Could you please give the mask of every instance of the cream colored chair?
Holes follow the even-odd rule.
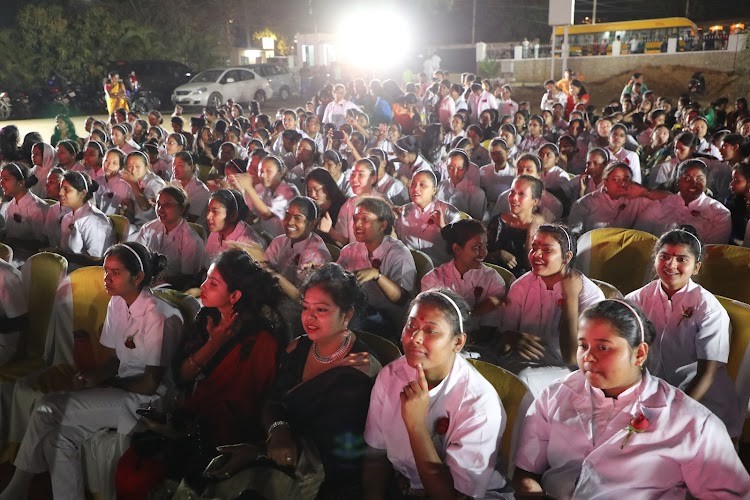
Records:
[[[13,258],[13,251],[11,247],[5,244],[1,243],[0,244],[0,259],[1,259],[7,262],[11,262]]]
[[[604,281],[596,279],[591,279],[591,281],[597,285],[603,293],[606,299],[620,299],[624,298],[623,294],[614,286]]]
[[[330,243],[326,243],[326,246],[329,251],[330,255],[331,253],[332,262],[337,262],[339,258],[341,250],[340,248],[335,245]]]
[[[109,218],[114,231],[116,243],[122,243],[127,241],[129,235],[130,225],[129,220],[125,216],[117,214],[110,214],[106,216]]]
[[[712,293],[717,294],[750,304],[750,248],[731,245],[710,244],[705,246],[705,254],[701,268],[695,280]]]
[[[731,335],[729,357],[727,365],[727,371],[734,382],[736,390],[740,398],[741,405],[745,418],[750,400],[750,305],[717,295],[716,297],[727,312],[730,318],[731,328]],[[740,440],[745,443],[750,443],[750,421],[746,420]]]
[[[514,374],[493,364],[473,359],[467,360],[487,379],[497,392],[501,400],[507,416],[507,424],[502,439],[502,456],[508,468],[509,477],[514,468],[513,459],[517,447],[526,413],[533,400],[533,396],[526,385]]]
[[[353,330],[357,337],[370,347],[378,358],[378,359],[383,366],[401,357],[402,353],[397,345],[389,340],[371,333],[359,330]]]
[[[621,293],[626,294],[639,288],[649,281],[653,273],[652,254],[657,238],[649,233],[632,229],[612,228],[600,228],[585,233],[578,239],[577,250],[577,256],[575,267],[588,277],[604,281],[616,287]]]
[[[205,228],[199,224],[191,222],[188,222],[188,225],[203,239],[204,243],[207,241],[207,236]]]
[[[419,250],[410,249],[416,268],[415,290],[421,290],[421,282],[423,277],[434,268],[433,262],[427,254]]]
[[[496,271],[504,280],[506,289],[506,293],[510,286],[516,279],[516,278],[511,271],[501,266],[486,262],[482,262],[485,266]]]

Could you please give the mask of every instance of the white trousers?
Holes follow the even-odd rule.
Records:
[[[132,393],[114,388],[96,388],[78,391],[53,393],[44,397],[32,415],[14,464],[19,469],[34,473],[50,472],[54,499],[84,500],[85,496],[82,468],[81,449],[83,442],[99,429],[108,428],[117,428],[123,408],[132,398]]]

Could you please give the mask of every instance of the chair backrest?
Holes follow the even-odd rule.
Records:
[[[106,216],[109,218],[114,231],[116,243],[122,243],[126,241],[129,235],[129,229],[130,225],[129,221],[125,216],[117,214],[110,214]]]
[[[527,386],[514,374],[493,364],[473,359],[467,360],[487,379],[497,392],[501,400],[507,416],[507,424],[502,439],[502,453],[510,475],[513,470],[513,459],[520,435],[526,413],[533,400],[533,396]]]
[[[585,233],[579,238],[577,246],[577,256],[575,267],[584,273],[587,277],[602,280],[614,286],[624,294],[630,293],[644,285],[652,275],[652,254],[657,238],[649,233],[632,229],[612,228],[600,228]]]
[[[59,200],[51,199],[44,199],[45,202],[50,206],[55,205],[58,201]]]
[[[604,281],[592,278],[591,281],[595,283],[600,289],[603,293],[606,299],[620,299],[624,298],[623,294],[614,286]]]
[[[416,268],[416,277],[415,290],[421,290],[421,280],[426,274],[434,268],[431,258],[426,254],[418,250],[410,249]]]
[[[166,288],[156,288],[152,290],[155,295],[169,302],[180,310],[180,312],[183,318],[183,324],[187,327],[191,326],[201,306],[197,298],[177,290]]]
[[[717,294],[750,304],[750,248],[731,245],[711,244],[705,246],[705,253],[700,272],[695,276],[695,280],[712,293]]]
[[[11,247],[5,244],[1,243],[0,244],[0,259],[1,259],[7,262],[11,262],[13,258],[13,251]]]
[[[730,377],[734,382],[740,401],[743,420],[746,414],[750,400],[750,305],[728,298],[716,295],[716,297],[727,312],[730,318],[731,328],[731,334],[729,356],[727,364],[727,370]],[[742,442],[750,442],[750,425],[746,425],[741,438]]]
[[[357,337],[371,348],[383,366],[399,358],[402,354],[398,346],[389,340],[371,333],[359,330],[353,330]]]
[[[25,357],[29,358],[41,357],[43,353],[58,286],[65,277],[68,263],[66,259],[58,254],[47,252],[41,252],[29,257],[24,264],[21,271],[28,300],[28,321],[24,343]]]
[[[331,253],[332,262],[337,262],[339,258],[341,250],[338,246],[335,245],[330,243],[326,243],[326,246],[329,251],[330,255]]]
[[[207,236],[205,228],[199,224],[198,223],[188,222],[188,225],[202,238],[205,243],[207,239]]]
[[[82,330],[88,333],[93,352],[94,359],[98,364],[105,359],[107,354],[99,342],[110,298],[104,287],[104,268],[100,266],[87,266],[74,271],[69,275],[73,308],[73,331]]]
[[[465,220],[472,219],[471,215],[465,212],[461,211],[459,211],[460,218],[461,220]]]
[[[506,289],[506,293],[511,284],[515,281],[516,278],[511,271],[501,266],[486,262],[482,262],[485,266],[496,271],[504,280]]]

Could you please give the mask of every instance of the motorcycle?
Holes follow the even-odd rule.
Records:
[[[130,109],[139,114],[145,114],[153,110],[159,110],[161,105],[160,99],[154,93],[142,88],[139,83],[135,71],[132,71],[129,76],[129,83],[130,88],[128,93],[128,97],[130,105]]]
[[[2,92],[0,95],[0,120],[7,120],[10,116],[12,107],[10,97],[7,92]]]

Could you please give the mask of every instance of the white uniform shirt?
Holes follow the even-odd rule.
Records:
[[[564,107],[567,103],[567,95],[563,92],[556,89],[554,95],[550,98],[549,92],[545,92],[542,96],[540,106],[542,111],[547,110],[553,112],[554,104],[559,103]]]
[[[659,202],[654,202],[644,197],[632,198],[622,197],[618,199],[611,198],[607,193],[600,189],[584,196],[573,203],[568,220],[568,225],[573,232],[580,234],[597,228],[610,227],[626,228],[631,229],[635,227],[639,218],[647,209],[651,205]]]
[[[251,227],[243,221],[239,221],[234,230],[229,236],[223,239],[219,232],[212,232],[208,237],[205,247],[205,257],[203,267],[207,268],[219,254],[232,247],[226,242],[236,241],[242,243],[255,245],[261,248],[265,248],[265,240]]]
[[[652,190],[661,184],[670,180],[680,161],[676,158],[671,158],[670,160],[660,163],[653,168],[649,175],[648,187]]]
[[[157,200],[159,192],[166,186],[166,182],[151,171],[148,171],[144,177],[139,182],[144,196],[152,205],[149,209],[143,210],[133,198],[133,202],[135,214],[133,223],[131,225],[131,234],[135,233],[136,230],[146,223],[156,218],[156,215],[154,206]]]
[[[485,192],[488,203],[490,207],[494,207],[500,195],[505,191],[510,189],[512,182],[516,175],[516,169],[508,161],[501,170],[497,171],[494,163],[490,163],[479,168],[480,174],[480,187]]]
[[[722,156],[718,148],[712,143],[706,140],[705,136],[702,140],[701,138],[696,150],[697,152],[703,154],[711,156],[717,160],[722,160]]]
[[[466,178],[462,179],[457,185],[453,183],[451,179],[447,178],[440,182],[436,196],[439,199],[454,206],[459,210],[467,213],[475,219],[483,220],[487,206],[487,199],[484,191],[480,188],[478,184],[473,184]]]
[[[574,202],[580,198],[580,181],[582,174],[577,174],[569,181],[562,186],[562,190],[566,197],[572,202]],[[592,178],[588,176],[585,189],[584,196],[593,192],[601,188],[602,186],[601,182],[597,185]]]
[[[62,220],[65,215],[71,212],[70,208],[64,207],[58,202],[53,205],[49,206],[45,217],[44,230],[48,243],[52,247],[61,247],[61,230]]]
[[[147,366],[165,367],[164,374],[156,394],[163,395],[173,383],[169,367],[179,346],[183,322],[182,317],[178,309],[166,301],[153,295],[148,288],[142,290],[137,299],[128,307],[124,299],[114,295],[110,300],[100,339],[101,345],[115,350],[120,363],[117,376],[121,378],[143,374]],[[117,431],[124,434],[129,433],[138,417],[134,414],[137,407],[124,408]],[[136,347],[130,348],[124,344],[129,338]],[[127,399],[128,403],[137,404],[137,400]]]
[[[698,359],[717,361],[721,365],[710,388],[701,400],[702,404],[708,408],[724,422],[731,436],[738,437],[742,429],[740,405],[734,384],[726,370],[730,345],[730,320],[726,311],[712,294],[691,280],[684,288],[674,294],[670,300],[660,285],[660,280],[655,280],[640,289],[630,293],[626,298],[637,304],[654,324],[657,334],[649,352],[649,368],[653,373],[679,389],[685,390],[697,374]]]
[[[322,120],[323,123],[331,123],[338,129],[346,122],[346,112],[351,109],[355,109],[359,110],[360,108],[350,101],[343,99],[342,101],[338,102],[334,100],[327,105],[324,112]]]
[[[268,263],[296,287],[300,287],[311,272],[332,260],[330,253],[323,240],[320,236],[313,232],[304,240],[293,243],[291,239],[285,235],[280,235],[273,239],[265,253]]]
[[[567,172],[558,166],[552,166],[548,171],[543,171],[541,179],[546,190],[562,190],[565,185],[571,180],[572,176]]]
[[[416,270],[413,258],[407,247],[400,241],[386,235],[384,240],[373,252],[371,262],[365,244],[356,241],[348,244],[342,249],[337,263],[347,270],[352,272],[363,269],[375,267],[379,261],[379,272],[411,294],[415,288]],[[368,298],[368,306],[383,313],[395,324],[401,324],[405,307],[394,304],[386,297],[375,280],[363,284],[364,290]]]
[[[346,237],[348,242],[352,242],[356,241],[353,229],[353,217],[357,202],[364,197],[375,197],[385,199],[385,198],[378,190],[371,190],[368,194],[361,196],[357,196],[349,198],[346,200],[339,211],[338,217],[334,228],[337,232]]]
[[[28,192],[18,200],[14,198],[6,203],[7,207],[5,215],[6,223],[6,237],[27,240],[32,240],[43,243],[46,239],[44,232],[44,226],[48,205],[46,202],[31,192]]]
[[[503,279],[495,270],[483,265],[475,269],[470,269],[461,276],[455,265],[456,261],[452,260],[430,271],[421,280],[421,292],[437,288],[446,288],[452,290],[466,300],[472,310],[489,297],[497,297],[502,299],[505,295],[505,283]],[[500,321],[499,311],[478,315],[472,314],[471,322],[473,327],[470,331],[481,325],[496,326]]]
[[[405,205],[401,215],[395,222],[395,230],[398,237],[408,248],[422,251],[432,258],[433,265],[437,266],[449,261],[451,257],[447,249],[447,245],[440,233],[441,229],[438,221],[434,220],[430,223],[431,214],[436,210],[441,210],[447,225],[460,220],[460,214],[457,208],[440,200],[436,199],[422,210],[415,203],[411,202]]]
[[[259,225],[261,230],[266,232],[273,237],[284,234],[283,221],[289,202],[289,201],[300,194],[296,187],[285,182],[281,181],[274,191],[261,186],[256,186],[257,193],[263,201],[268,207],[273,215],[267,219],[261,218]],[[250,201],[247,197],[245,199],[246,203]],[[252,207],[252,203],[248,203],[248,206]]]
[[[344,195],[348,198],[355,196],[351,187],[349,183],[349,178],[351,173],[351,169],[347,169],[349,170],[342,171],[340,176],[336,183],[339,188]]]
[[[64,215],[61,222],[60,245],[63,250],[78,254],[88,255],[92,257],[103,257],[105,251],[115,243],[114,230],[108,217],[98,209],[86,202],[77,210]]]
[[[649,206],[641,218],[640,227],[636,227],[660,237],[666,230],[680,225],[687,224],[694,226],[698,233],[699,238],[706,244],[728,244],[731,232],[731,214],[725,206],[703,193],[696,199],[686,205],[681,195],[675,194]]]
[[[377,183],[375,187],[379,192],[395,206],[400,206],[409,202],[409,195],[408,191],[402,182],[398,180],[386,173]]]
[[[400,178],[404,177],[410,180],[418,170],[423,170],[428,169],[434,171],[433,166],[419,153],[413,165],[410,166],[404,163],[399,162],[398,164],[399,166],[396,172],[396,177]]]
[[[206,185],[194,175],[190,180],[187,185],[183,186],[188,196],[189,208],[188,206],[187,214],[198,218],[194,221],[208,231],[206,219],[207,207],[211,193]]]
[[[527,133],[518,145],[518,149],[520,153],[524,153],[528,152],[535,153],[543,145],[548,142],[546,138],[542,135],[535,138],[530,134],[532,133]]]
[[[174,276],[182,274],[194,275],[200,272],[205,252],[205,244],[202,238],[189,225],[184,219],[168,234],[164,225],[160,220],[156,219],[144,225],[139,231],[134,241],[143,244],[153,252],[157,252],[167,257],[168,264],[164,276]]]
[[[286,182],[293,185],[302,193],[306,192],[305,180],[310,171],[321,166],[313,162],[309,168],[305,168],[303,163],[298,163],[286,172],[284,179]]]
[[[95,193],[94,198],[99,209],[107,215],[116,214],[123,200],[133,198],[132,187],[118,174],[109,179],[104,179],[100,182],[100,186],[99,190]]]
[[[583,498],[590,499],[619,498],[676,500],[685,498],[688,489],[695,498],[746,498],[750,491],[750,477],[740,461],[729,437],[720,421],[705,408],[665,382],[646,374],[637,389],[639,395],[636,403],[613,416],[603,435],[594,436],[592,430],[592,392],[599,390],[591,388],[579,370],[548,388],[537,398],[528,410],[515,459],[515,466],[542,476],[541,484],[547,494],[554,498]],[[649,424],[645,432],[632,434],[627,444],[621,448],[630,420],[641,413],[647,418]]]
[[[548,290],[546,285],[542,279],[531,272],[527,272],[511,284],[502,313],[501,331],[518,331],[532,334],[542,338],[542,343],[546,346],[545,355],[542,359],[525,364],[529,366],[564,366],[560,345],[559,325],[562,317],[562,304],[563,298],[561,282],[554,284],[552,290]],[[604,296],[599,287],[585,276],[581,275],[583,287],[579,295],[579,312],[583,312],[589,306],[604,300]]]
[[[27,314],[28,310],[27,298],[23,284],[21,272],[12,266],[11,264],[0,259],[0,317],[12,319]],[[0,366],[13,359],[17,351],[18,343],[20,335],[20,330],[10,331],[0,334]]]
[[[459,355],[456,355],[451,370],[445,379],[429,391],[429,406],[425,423],[430,431],[437,452],[441,460],[450,471],[455,489],[469,497],[484,498],[488,490],[501,490],[508,483],[498,470],[502,470],[501,439],[507,422],[505,412],[495,390],[484,377]],[[424,489],[415,462],[408,434],[402,418],[400,394],[403,387],[416,378],[416,370],[408,365],[404,356],[383,367],[378,375],[372,391],[364,437],[369,446],[385,451],[394,469],[409,480],[412,489]],[[448,419],[447,431],[442,435],[436,431],[436,425],[440,419]]]

